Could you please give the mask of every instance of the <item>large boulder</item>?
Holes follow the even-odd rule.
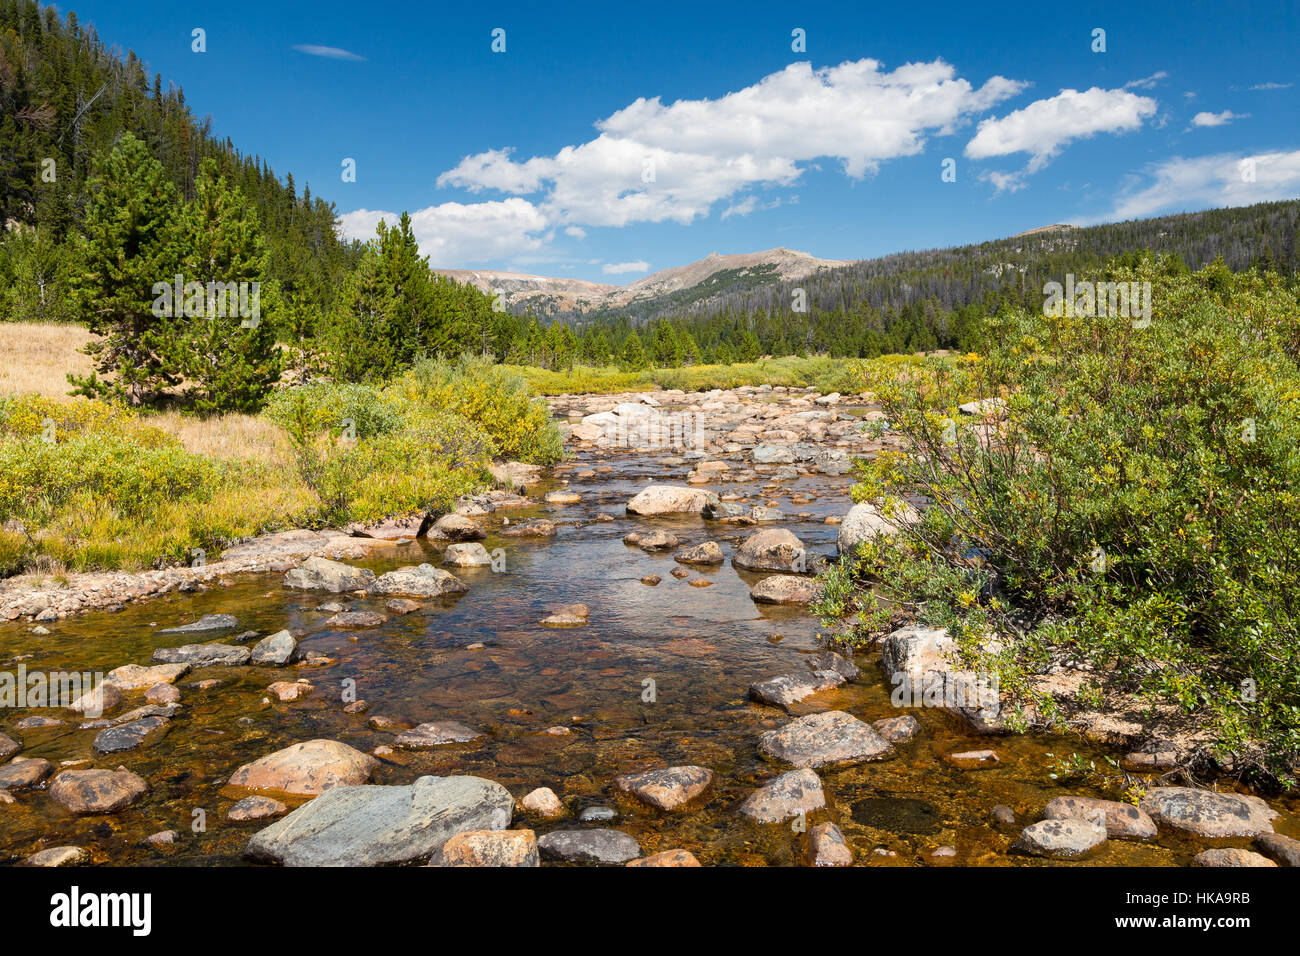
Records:
[[[724,557],[721,547],[716,541],[709,540],[681,550],[674,555],[674,560],[680,563],[698,565],[717,565],[723,563]]]
[[[161,648],[154,650],[153,661],[160,664],[183,664],[192,667],[219,666],[237,666],[245,664],[249,661],[251,654],[249,648],[218,643],[194,644],[171,648]]]
[[[431,858],[454,834],[482,830],[504,830],[513,816],[513,799],[503,786],[475,776],[424,777],[407,786],[336,786],[254,835],[246,849],[250,856],[291,866],[367,866]]]
[[[16,757],[10,762],[0,767],[0,791],[23,789],[36,786],[48,777],[53,771],[53,764],[42,758],[30,758]]]
[[[819,600],[823,593],[823,585],[818,579],[795,575],[784,575],[779,574],[767,576],[750,588],[750,598],[758,603],[790,605],[807,605]]]
[[[288,630],[281,630],[259,641],[252,649],[249,660],[253,665],[276,666],[283,666],[292,662],[296,657],[298,648],[296,640]]]
[[[538,839],[538,845],[542,855],[548,858],[574,862],[625,863],[640,856],[641,850],[636,840],[627,834],[611,829],[556,830]]]
[[[379,763],[375,758],[340,742],[326,739],[316,739],[287,747],[240,767],[227,782],[230,787],[256,791],[273,791],[292,795],[315,796],[338,786],[365,784]]]
[[[1246,867],[1273,868],[1279,866],[1276,862],[1260,854],[1242,848],[1215,848],[1202,851],[1192,858],[1191,867]]]
[[[436,539],[457,542],[464,542],[480,540],[486,537],[486,532],[478,523],[467,517],[454,513],[449,513],[439,518],[428,531],[428,537]]]
[[[840,554],[852,554],[859,544],[872,539],[881,534],[892,534],[904,527],[917,523],[920,517],[917,511],[909,505],[903,504],[888,516],[872,503],[860,503],[853,506],[844,517],[839,526],[837,545]]]
[[[1153,840],[1157,835],[1157,826],[1147,813],[1135,806],[1125,803],[1086,797],[1062,796],[1049,801],[1043,815],[1048,819],[1084,819],[1102,823],[1109,839]]]
[[[813,770],[807,768],[784,773],[757,790],[744,800],[738,809],[742,815],[761,823],[778,823],[790,818],[803,816],[826,805],[821,780]]]
[[[146,716],[138,719],[122,723],[102,730],[95,738],[92,745],[97,752],[104,754],[133,750],[148,742],[155,742],[166,734],[170,722],[163,716]]]
[[[797,460],[794,452],[789,446],[766,442],[758,445],[753,449],[753,459],[756,464],[788,464]]]
[[[421,597],[435,597],[463,593],[469,590],[469,586],[447,571],[426,563],[418,566],[406,566],[382,575],[374,582],[373,590],[381,594],[411,595]]]
[[[429,866],[452,867],[535,867],[540,865],[535,831],[526,830],[475,830],[458,833],[449,838],[433,856]]]
[[[1139,801],[1139,806],[1159,824],[1203,838],[1253,837],[1273,831],[1272,820],[1280,814],[1258,797],[1233,793],[1221,793],[1182,787],[1159,787],[1146,792]]]
[[[159,684],[172,684],[191,670],[191,664],[184,662],[177,662],[150,666],[144,666],[132,663],[111,670],[105,677],[105,681],[114,685],[121,690],[131,690],[146,689]]]
[[[781,675],[755,682],[749,686],[749,697],[755,701],[773,706],[785,708],[817,692],[837,687],[845,682],[845,678],[835,671],[812,671],[804,673],[799,672]]]
[[[1077,819],[1048,819],[1031,825],[1025,829],[1011,847],[1012,851],[1042,857],[1067,860],[1080,859],[1089,855],[1107,840],[1107,830],[1103,824],[1089,820]]]
[[[719,504],[718,496],[711,492],[700,489],[677,486],[652,484],[643,489],[628,502],[626,509],[629,514],[648,516],[671,514],[702,514],[707,510]]]
[[[705,791],[713,780],[712,770],[699,766],[676,766],[621,776],[615,779],[615,785],[619,790],[631,793],[647,804],[663,810],[674,810],[686,804]]]
[[[50,785],[50,797],[70,812],[81,814],[110,813],[128,806],[148,791],[148,786],[142,778],[126,770],[113,771],[98,769],[64,771],[57,776]]]
[[[749,536],[735,552],[732,559],[734,565],[740,568],[758,571],[791,572],[804,572],[807,568],[806,552],[802,541],[789,530],[780,528],[772,528],[759,531]]]
[[[768,757],[803,768],[850,764],[880,759],[892,753],[892,746],[869,725],[843,711],[832,711],[801,717],[778,729],[764,733],[760,738],[759,750]]]
[[[309,590],[323,590],[332,593],[339,593],[368,589],[375,580],[375,574],[368,569],[358,568],[317,556],[308,558],[298,567],[286,573],[284,583],[286,587]]]

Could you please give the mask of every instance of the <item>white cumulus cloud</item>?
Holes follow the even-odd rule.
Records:
[[[412,213],[412,230],[419,244],[421,254],[428,256],[432,265],[446,267],[453,265],[482,263],[540,249],[545,244],[542,235],[547,227],[546,218],[533,204],[522,198],[512,197],[504,200],[465,204],[450,201]],[[380,219],[392,226],[400,216],[391,212],[362,209],[340,216],[340,230],[345,238],[365,240],[373,237]]]
[[[1115,134],[1136,130],[1157,112],[1156,100],[1121,89],[1107,90],[1094,87],[1083,92],[1067,88],[1053,97],[1038,100],[1003,117],[986,119],[979,124],[976,134],[965,147],[965,154],[972,159],[986,159],[1027,152],[1031,156],[1024,172],[1033,174],[1051,161],[1069,142],[1103,133]]]
[[[474,195],[488,190],[524,198],[546,220],[543,228],[611,226],[670,221],[686,224],[709,214],[715,203],[733,198],[751,187],[793,185],[805,165],[824,157],[838,160],[846,174],[856,179],[875,172],[883,161],[920,153],[929,136],[947,134],[1027,87],[1025,83],[996,76],[977,88],[943,60],[906,64],[887,72],[877,60],[863,59],[815,70],[808,62],[795,63],[747,87],[715,99],[680,100],[666,105],[657,97],[639,99],[595,124],[598,134],[587,142],[566,146],[554,154],[516,159],[511,148],[493,149],[467,156],[437,178],[437,186],[462,188]],[[757,207],[744,198],[729,208],[736,216]]]

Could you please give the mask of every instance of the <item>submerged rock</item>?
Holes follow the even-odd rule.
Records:
[[[428,748],[447,744],[468,742],[483,737],[482,733],[456,721],[445,720],[422,723],[399,734],[395,741],[395,746],[410,749]]]
[[[461,567],[484,567],[491,566],[492,562],[490,554],[482,544],[477,542],[451,544],[444,552],[443,564]]]
[[[135,690],[143,688],[149,688],[158,684],[172,684],[192,670],[189,662],[177,662],[160,664],[147,667],[132,663],[114,669],[105,676],[105,681],[113,684],[121,690]]]
[[[84,864],[90,860],[90,853],[83,848],[74,846],[58,846],[39,851],[27,857],[21,862],[21,866],[52,868],[66,866],[76,866]]]
[[[312,796],[323,793],[336,786],[364,784],[378,765],[377,759],[340,742],[326,739],[316,739],[287,747],[240,767],[228,781],[228,786],[250,790],[275,791],[293,795]]]
[[[327,627],[344,628],[344,629],[378,627],[386,623],[388,619],[385,615],[372,611],[346,611],[334,615],[324,622]]]
[[[544,857],[572,862],[623,863],[640,856],[641,850],[637,841],[627,834],[612,829],[556,830],[538,839],[538,847]]]
[[[240,799],[227,810],[226,818],[233,822],[249,822],[281,815],[288,812],[288,806],[280,801],[262,796],[254,795]]]
[[[503,526],[498,533],[503,536],[516,537],[553,537],[557,532],[555,524],[547,519],[538,518]]]
[[[764,733],[760,739],[758,750],[769,757],[804,768],[855,763],[880,759],[892,753],[892,746],[869,725],[842,711],[832,711],[802,717],[777,730]]]
[[[183,633],[193,633],[217,630],[232,629],[239,626],[238,618],[228,614],[208,614],[201,617],[193,623],[162,629],[156,633],[162,634]]]
[[[919,722],[909,714],[896,717],[880,719],[872,722],[871,726],[886,740],[892,744],[900,744],[909,742],[916,737],[920,730]]]
[[[250,856],[292,866],[369,866],[430,858],[454,835],[468,831],[503,830],[513,817],[513,800],[503,786],[474,776],[425,776],[406,786],[335,786],[254,835],[246,849]]]

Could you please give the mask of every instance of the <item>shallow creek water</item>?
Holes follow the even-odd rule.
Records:
[[[75,718],[47,730],[13,730],[14,721],[39,711],[10,711],[0,716],[0,729],[25,742],[22,755],[134,770],[151,784],[149,795],[121,813],[80,818],[65,812],[41,789],[14,792],[15,803],[0,807],[0,861],[14,862],[41,848],[71,844],[89,849],[95,862],[113,864],[240,864],[248,837],[268,821],[233,824],[224,815],[238,795],[222,794],[222,783],[242,764],[301,740],[326,736],[367,751],[392,742],[392,734],[369,729],[368,716],[382,715],[410,722],[455,718],[487,734],[477,742],[386,756],[372,782],[406,784],[421,774],[476,774],[502,783],[518,798],[539,785],[554,788],[571,812],[563,821],[530,823],[538,832],[575,826],[576,812],[591,804],[613,807],[620,816],[612,825],[636,837],[646,853],[685,846],[705,865],[780,865],[800,862],[801,838],[790,826],[753,824],[735,812],[736,803],[779,772],[756,752],[758,734],[791,719],[778,710],[747,701],[747,687],[756,679],[803,668],[800,658],[818,649],[816,620],[806,612],[754,604],[747,589],[758,577],[724,566],[689,573],[714,582],[705,588],[674,578],[672,553],[649,554],[620,541],[633,528],[668,527],[690,544],[712,537],[729,553],[754,529],[685,518],[654,520],[625,518],[624,505],[648,480],[680,482],[687,467],[664,467],[657,456],[576,456],[565,471],[582,502],[507,513],[513,521],[542,513],[561,525],[555,539],[537,542],[496,536],[500,515],[480,519],[490,531],[485,547],[506,550],[506,570],[454,569],[472,587],[468,593],[364,631],[329,631],[315,606],[336,596],[284,589],[281,574],[243,575],[230,586],[129,605],[119,613],[93,613],[50,624],[51,635],[37,638],[21,623],[0,624],[0,666],[103,672],[128,662],[148,663],[153,649],[221,636],[160,635],[156,631],[211,613],[229,613],[262,635],[286,627],[301,635],[300,648],[334,657],[333,667],[209,668],[181,678],[184,708],[165,736],[131,752],[99,757]],[[1044,861],[1007,854],[1008,845],[1054,795],[1097,793],[1049,779],[1051,754],[1101,755],[1081,740],[1039,737],[979,738],[945,712],[915,711],[923,733],[889,760],[821,773],[829,806],[808,819],[840,824],[860,865],[1042,865]],[[778,493],[763,492],[764,481],[713,486],[759,504],[777,496],[784,511],[812,514],[785,522],[814,553],[833,554],[836,529],[823,518],[847,511],[849,479],[816,476],[783,483]],[[612,790],[617,774],[672,764],[701,764],[715,771],[714,785],[695,809],[662,814]],[[862,681],[806,699],[794,714],[842,708],[865,720],[896,715],[875,651],[858,655]],[[1157,845],[1112,841],[1084,865],[1180,865],[1201,848],[1163,834]],[[414,543],[383,551],[364,564],[379,573],[401,565],[441,561],[442,545]],[[587,603],[591,619],[585,627],[552,630],[536,623],[556,605]],[[946,752],[994,747],[1004,762],[990,769],[961,770],[943,761]],[[267,684],[309,678],[316,690],[296,703],[265,703]],[[370,706],[367,716],[342,712],[341,687],[349,677]],[[1294,798],[1275,801],[1278,831],[1300,837]],[[143,838],[166,828],[182,834],[174,847],[154,848]],[[1015,809],[1018,825],[996,825],[989,810],[999,803]],[[384,597],[349,601],[352,610],[383,610]],[[603,463],[614,469],[582,480],[575,473]],[[192,832],[196,809],[206,815],[206,831]],[[560,484],[552,479],[529,492],[539,497]],[[655,681],[656,701],[643,701],[646,680]],[[795,492],[816,496],[810,505],[790,503]],[[209,691],[193,686],[204,677],[222,681]],[[930,857],[942,845],[957,849],[953,857]],[[663,576],[657,587],[640,583],[651,573]],[[566,736],[545,733],[556,724],[571,728]]]

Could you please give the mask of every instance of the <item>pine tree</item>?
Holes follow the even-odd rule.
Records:
[[[182,262],[176,213],[178,202],[176,189],[142,142],[128,132],[101,164],[91,186],[91,196],[81,229],[74,241],[74,262],[70,282],[74,308],[86,321],[90,332],[102,337],[86,346],[85,351],[93,357],[96,371],[87,377],[67,376],[78,394],[123,397],[137,406],[178,381],[170,351],[173,319],[154,312],[155,284],[170,285]],[[115,376],[110,380],[100,380],[98,374]]]
[[[185,377],[186,393],[200,412],[231,410],[249,412],[258,410],[270,385],[280,377],[281,363],[274,344],[279,292],[267,274],[268,257],[256,211],[241,191],[217,174],[215,161],[206,159],[196,182],[196,198],[186,206],[181,233],[186,251],[182,272],[186,282],[195,281],[205,284],[205,307],[199,316],[187,315],[177,323],[174,341],[175,363]]]
[[[643,343],[635,331],[632,331],[625,340],[620,355],[620,368],[625,371],[639,371],[647,368],[648,358]]]

